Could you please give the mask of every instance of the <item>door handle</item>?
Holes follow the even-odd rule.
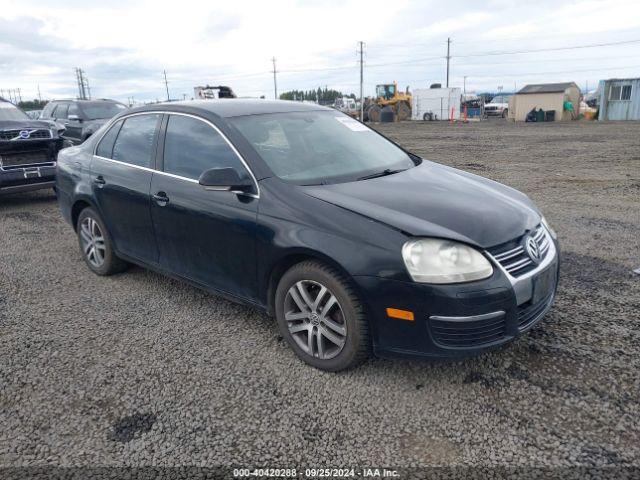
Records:
[[[106,183],[105,179],[101,176],[98,176],[93,180],[94,184],[95,184],[100,187],[106,184]]]
[[[167,196],[165,192],[159,192],[156,194],[152,195],[152,197],[156,202],[159,206],[164,206],[169,202],[169,198]]]

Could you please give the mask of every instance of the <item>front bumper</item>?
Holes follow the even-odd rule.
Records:
[[[553,240],[552,247],[541,264],[537,268],[518,278],[511,277],[496,261],[494,265],[494,274],[489,278],[481,281],[452,285],[431,285],[400,281],[369,276],[359,276],[355,279],[367,305],[374,342],[374,352],[380,356],[416,356],[450,358],[473,355],[509,342],[538,323],[552,306],[557,288],[560,262],[558,244]],[[414,321],[391,318],[385,313],[387,308],[406,310],[414,313]],[[543,296],[533,286],[541,284],[542,278],[547,282]]]
[[[5,194],[22,192],[48,188],[55,186],[55,175],[56,169],[55,164],[35,166],[28,166],[21,168],[0,168],[0,194]]]

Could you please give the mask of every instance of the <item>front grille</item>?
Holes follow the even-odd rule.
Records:
[[[41,151],[35,151],[4,154],[0,155],[0,167],[19,167],[29,165],[47,163],[53,162],[48,151],[46,149]]]
[[[48,139],[52,138],[51,130],[47,129],[37,129],[33,130],[25,129],[14,129],[12,130],[6,130],[0,131],[0,140],[14,140],[18,141],[22,140],[41,139]],[[20,133],[25,131],[29,133],[28,137],[24,138],[20,137]]]
[[[533,261],[525,249],[523,243],[528,234],[526,234],[514,240],[490,249],[489,252],[497,262],[499,262],[508,273],[515,277],[520,276],[536,268],[537,263]],[[550,240],[543,226],[539,225],[533,233],[533,237],[538,246],[540,253],[540,262],[544,259],[550,248]]]
[[[542,318],[542,314],[550,303],[552,301],[554,293],[552,292],[545,298],[536,304],[532,304],[530,301],[522,305],[518,306],[517,317],[518,315],[518,327],[520,331],[526,330],[535,324],[538,320]]]
[[[506,327],[505,316],[504,314],[499,317],[484,320],[468,321],[463,322],[443,320],[429,319],[432,336],[435,342],[445,347],[462,348],[476,347],[492,343],[502,339],[506,334]]]

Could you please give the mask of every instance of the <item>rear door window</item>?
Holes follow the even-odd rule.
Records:
[[[248,174],[242,162],[234,151],[220,134],[208,124],[196,118],[179,115],[171,115],[168,122],[164,147],[164,171],[179,176],[197,180],[204,171],[213,168],[233,167],[240,175]]]
[[[159,121],[161,114],[144,114],[142,115],[137,115],[126,118],[118,134],[113,147],[112,159],[142,167],[153,168],[153,159],[154,149]]]

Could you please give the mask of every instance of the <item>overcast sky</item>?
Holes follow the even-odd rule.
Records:
[[[640,76],[640,0],[567,1],[469,0],[462,1],[372,0],[197,1],[185,0],[171,2],[123,0],[94,2],[83,0],[32,1],[28,0],[0,0],[0,90],[20,88],[23,99],[36,98],[39,86],[43,99],[77,96],[74,67],[84,68],[94,97],[144,101],[167,98],[162,73],[166,68],[171,98],[192,97],[194,86],[209,83],[230,85],[239,96],[274,96],[271,57],[277,57],[278,91],[325,86],[358,94],[359,84],[357,41],[365,41],[365,95],[373,93],[375,84],[397,80],[400,87],[418,88],[445,81],[446,39],[451,36],[451,86],[462,86],[465,75],[467,91],[511,91],[528,83],[575,81],[584,89],[588,81],[590,90],[602,78]],[[566,48],[610,43],[617,44],[592,48]],[[544,49],[532,53],[500,54]]]

